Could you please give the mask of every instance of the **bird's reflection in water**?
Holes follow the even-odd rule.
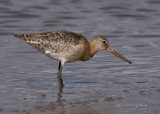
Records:
[[[59,90],[57,94],[58,99],[57,97],[57,103],[62,104],[62,97],[63,89],[64,85],[62,79],[62,75],[61,70],[62,72],[61,68],[58,68],[57,76],[59,88]],[[59,66],[61,66],[60,64]]]
[[[63,89],[63,87],[59,87],[59,90],[57,94],[58,99],[57,97],[57,103],[62,104],[62,99],[63,95],[62,97]]]

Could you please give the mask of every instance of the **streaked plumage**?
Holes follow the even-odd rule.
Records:
[[[85,48],[85,44],[88,43],[88,42],[84,36],[80,34],[72,32],[64,31],[50,31],[52,32],[47,32],[31,34],[14,34],[16,38],[17,37],[24,40],[27,43],[40,51],[47,56],[48,56],[59,61],[66,62],[73,62],[77,60],[82,59],[83,55],[85,54],[84,52]]]

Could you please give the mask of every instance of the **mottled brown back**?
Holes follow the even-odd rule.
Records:
[[[73,45],[74,46],[78,45],[83,38],[84,40],[84,36],[78,33],[71,32],[67,31],[52,31],[48,32],[39,33],[29,34],[14,34],[14,36],[19,38],[22,39],[35,48],[36,48],[40,51],[43,52],[47,50],[51,50],[55,53],[58,53],[64,51],[68,51],[65,49],[70,49],[71,45],[73,49]]]

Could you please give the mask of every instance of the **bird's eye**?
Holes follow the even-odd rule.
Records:
[[[103,41],[104,44],[107,42]]]

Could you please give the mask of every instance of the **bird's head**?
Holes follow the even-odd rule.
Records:
[[[123,60],[129,63],[130,64],[132,64],[132,62],[124,57],[116,51],[110,47],[110,46],[107,39],[105,37],[101,36],[97,36],[91,40],[90,43],[92,49],[90,49],[94,51],[93,52],[101,51],[102,50],[106,50],[118,57]]]

